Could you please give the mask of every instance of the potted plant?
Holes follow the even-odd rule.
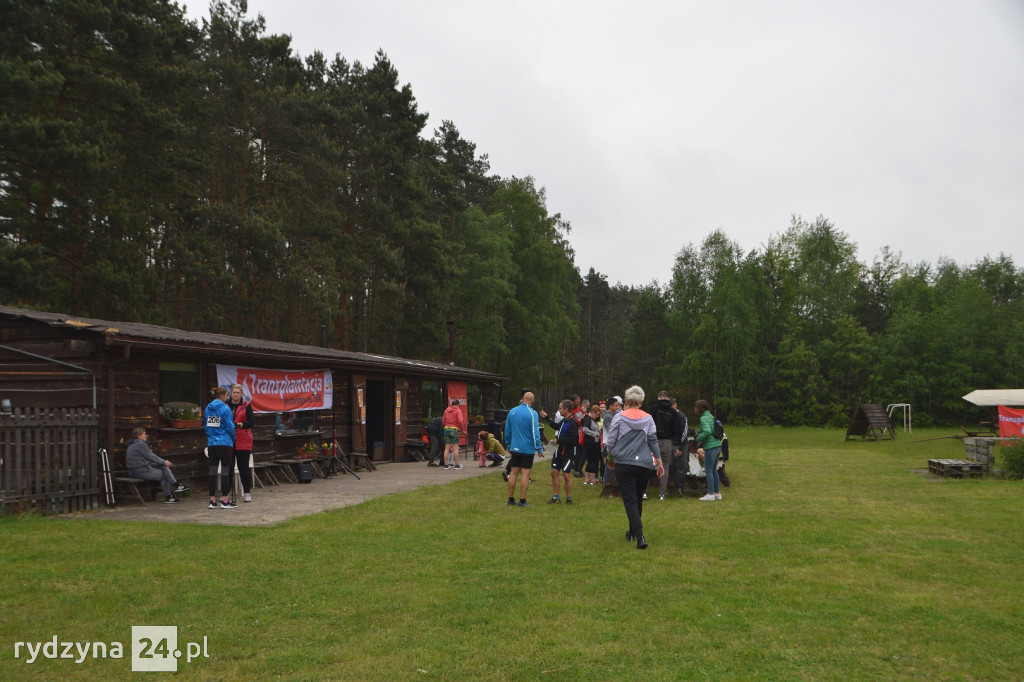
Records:
[[[198,406],[187,404],[169,404],[161,407],[161,413],[170,422],[172,427],[181,429],[190,428],[200,428],[202,425],[202,416]]]
[[[309,441],[300,446],[297,454],[300,459],[315,459],[319,454],[319,447],[315,442]]]

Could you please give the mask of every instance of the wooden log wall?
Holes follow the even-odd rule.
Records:
[[[122,345],[109,346],[92,331],[49,326],[26,320],[5,320],[0,329],[0,344],[81,367],[93,373],[84,375],[64,366],[0,348],[0,397],[10,400],[15,410],[92,410],[95,395],[96,407],[92,436],[109,451],[114,468],[123,468],[125,450],[137,426],[150,430],[149,446],[159,455],[174,462],[176,477],[205,481],[209,463],[203,452],[207,441],[203,428],[176,429],[159,415],[160,361],[196,363],[200,370],[200,385],[205,388],[216,382],[216,363],[209,354],[198,353],[195,348],[184,346],[179,351],[156,353]],[[334,437],[345,452],[353,451],[352,412],[352,370],[333,369],[334,408],[317,413],[315,432],[307,434],[277,434],[275,414],[256,415],[254,451],[255,461],[267,461],[273,457],[291,457],[305,441],[330,442]],[[419,439],[423,422],[422,377],[404,376],[404,425],[406,439]],[[482,383],[484,415],[490,421],[493,414],[494,385]],[[405,459],[404,443],[392,443],[397,461]],[[195,401],[202,407],[209,401],[205,391]],[[388,381],[390,376],[377,376],[376,380]],[[226,357],[219,362],[238,362]]]

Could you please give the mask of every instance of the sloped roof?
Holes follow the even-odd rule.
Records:
[[[962,397],[965,400],[979,406],[996,406],[1000,405],[1009,406],[1024,406],[1024,389],[992,389],[988,390],[976,390]]]
[[[304,345],[201,332],[194,332],[151,324],[107,321],[52,313],[0,306],[0,318],[25,319],[57,327],[66,327],[100,335],[112,343],[120,341],[143,347],[188,349],[207,354],[228,355],[235,351],[241,355],[267,355],[270,362],[275,357],[288,361],[305,360],[336,366],[342,365],[357,368],[389,370],[464,379],[501,380],[500,375],[467,368],[451,366],[439,363],[366,353],[361,353]]]

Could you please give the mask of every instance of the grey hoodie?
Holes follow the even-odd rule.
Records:
[[[639,409],[625,409],[618,413],[612,423],[605,442],[608,451],[616,464],[627,464],[656,469],[655,457],[661,457],[654,420],[649,414]]]
[[[161,467],[166,467],[165,460],[161,458],[150,450],[147,444],[138,439],[133,439],[128,444],[125,457],[126,461],[126,468],[130,474],[137,471],[142,472]]]

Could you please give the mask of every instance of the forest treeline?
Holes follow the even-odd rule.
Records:
[[[861,401],[912,402],[916,421],[956,422],[963,410],[961,395],[971,389],[1021,385],[1023,346],[1022,273],[1007,256],[969,266],[909,264],[887,251],[870,266],[857,262],[853,243],[823,217],[793,224],[747,254],[718,230],[698,245],[680,245],[671,282],[612,286],[600,272],[579,273],[570,223],[548,209],[544,190],[531,179],[492,175],[487,157],[448,120],[430,131],[411,90],[382,51],[370,66],[316,53],[300,59],[287,36],[270,33],[261,17],[248,16],[245,0],[212,3],[209,21],[189,21],[176,4],[155,0],[0,0],[0,302],[11,305],[178,327],[447,362],[447,321],[455,321],[456,363],[508,376],[503,398],[514,403],[520,386],[535,387],[549,404],[569,391],[593,398],[620,391],[631,382],[672,391],[685,404],[704,396],[729,420],[785,424],[847,424],[852,407]]]

